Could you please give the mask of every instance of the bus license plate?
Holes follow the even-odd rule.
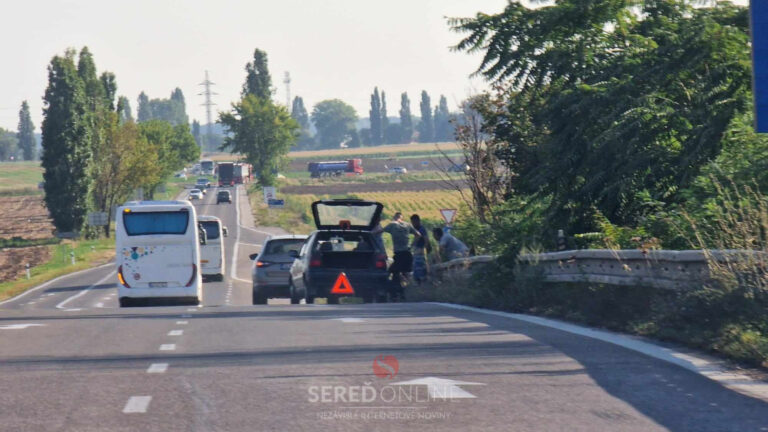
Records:
[[[149,285],[150,288],[162,288],[167,287],[167,282],[150,282]]]

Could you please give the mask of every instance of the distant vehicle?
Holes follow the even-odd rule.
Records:
[[[252,168],[250,164],[246,163],[236,163],[233,167],[233,180],[234,184],[246,184],[252,182]]]
[[[186,173],[184,172],[179,172],[174,175],[175,178],[179,178],[186,179],[187,177]]]
[[[187,201],[131,201],[117,209],[115,236],[119,303],[121,307],[137,305],[140,300],[173,300],[187,303],[198,304],[202,294],[202,278],[199,270],[200,254],[200,245],[206,243],[206,234],[198,227],[195,207]]]
[[[203,278],[209,278],[223,282],[223,276],[225,272],[225,262],[223,242],[223,237],[227,236],[227,229],[222,224],[221,219],[211,216],[202,215],[197,218],[199,225],[206,231],[206,244],[200,246],[201,254],[200,267]]]
[[[407,170],[405,167],[397,166],[399,167],[395,167],[389,168],[388,172],[394,174],[407,174]]]
[[[200,189],[204,189],[209,188],[211,187],[211,183],[209,179],[204,177],[202,177],[197,179],[196,184],[195,186]]]
[[[289,272],[294,259],[291,255],[291,251],[298,253],[307,238],[305,235],[283,235],[268,238],[262,246],[261,252],[250,256],[253,261],[252,272],[253,304],[266,304],[269,298],[291,298],[291,304],[298,304],[301,298],[291,297],[289,289]]]
[[[220,187],[229,186],[234,186],[234,163],[230,162],[218,163],[218,171],[219,185]]]
[[[379,224],[383,205],[377,202],[347,199],[315,201],[312,205],[312,211],[317,229],[309,237],[300,252],[293,254],[296,259],[291,266],[289,283],[292,303],[304,297],[307,304],[312,304],[316,297],[326,297],[329,304],[338,304],[340,296],[330,292],[341,273],[345,273],[354,291],[354,295],[362,298],[364,302],[371,302],[375,299],[385,302],[387,295],[388,274],[386,252],[370,231]]]
[[[201,190],[197,189],[191,189],[189,195],[188,199],[191,200],[202,200],[203,198],[203,193]]]
[[[469,167],[466,163],[464,164],[454,164],[449,167],[448,167],[447,171],[450,172],[464,172],[469,171]]]
[[[351,160],[337,161],[311,162],[308,163],[308,169],[311,178],[315,178],[331,176],[341,176],[346,174],[351,175],[360,175],[364,172],[361,159],[349,159]]]
[[[214,161],[210,160],[201,160],[200,163],[200,170],[203,175],[214,175],[215,165]]]
[[[231,205],[232,201],[232,197],[230,191],[226,190],[220,190],[217,194],[217,204],[224,202],[230,203]]]

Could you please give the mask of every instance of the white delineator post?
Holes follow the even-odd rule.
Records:
[[[28,262],[25,266],[26,270],[26,278],[29,280],[31,277],[30,269],[30,265]]]

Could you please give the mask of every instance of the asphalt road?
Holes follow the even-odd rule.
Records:
[[[274,302],[267,306],[251,306],[248,253],[256,252],[268,229],[253,228],[241,188],[234,205],[214,205],[214,190],[197,207],[201,213],[219,216],[229,228],[226,257],[228,264],[236,263],[223,282],[206,283],[202,307],[175,306],[121,309],[117,307],[114,267],[106,266],[60,279],[19,298],[0,304],[0,431],[242,431],[357,430],[648,431],[768,431],[768,403],[745,396],[687,370],[608,343],[517,320],[431,304],[297,305]],[[236,208],[243,218],[238,225]]]

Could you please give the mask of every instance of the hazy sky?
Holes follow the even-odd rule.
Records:
[[[479,11],[494,13],[502,10],[507,0],[287,0],[275,1],[253,0],[61,0],[53,1],[27,0],[9,2],[3,6],[3,23],[0,27],[3,63],[0,85],[0,127],[17,130],[19,104],[25,99],[29,100],[37,132],[41,122],[42,98],[47,82],[47,66],[52,56],[63,53],[66,48],[88,46],[94,55],[99,72],[107,70],[116,73],[119,94],[129,97],[135,116],[138,93],[143,90],[152,98],[167,98],[175,86],[183,89],[190,119],[206,120],[200,84],[208,69],[218,95],[214,100],[222,111],[237,99],[245,76],[244,67],[257,47],[267,52],[277,101],[285,102],[284,72],[289,71],[292,77],[291,92],[304,98],[308,110],[322,99],[339,98],[354,106],[360,117],[368,117],[369,96],[375,85],[387,91],[388,115],[397,115],[401,92],[408,91],[413,112],[417,114],[419,95],[422,89],[429,91],[435,105],[440,94],[445,94],[452,108],[474,89],[485,88],[481,80],[468,77],[479,64],[479,57],[448,51],[461,37],[449,31],[444,16],[470,16]]]
[[[486,88],[482,80],[468,78],[479,64],[479,57],[449,51],[461,36],[450,31],[445,21],[445,16],[470,16],[478,12],[495,13],[503,10],[506,0],[284,0],[277,1],[251,0],[8,0],[3,6],[3,22],[0,26],[3,64],[0,86],[0,127],[16,131],[19,107],[23,99],[29,100],[37,133],[41,122],[42,98],[47,82],[47,66],[52,56],[63,53],[66,48],[88,46],[94,54],[99,73],[106,70],[116,73],[119,94],[128,96],[135,116],[138,93],[143,90],[152,98],[167,98],[175,86],[183,89],[190,118],[205,121],[201,83],[206,69],[215,83],[217,109],[224,110],[237,99],[245,76],[243,69],[257,47],[267,52],[277,101],[285,102],[284,72],[289,71],[292,77],[291,92],[304,98],[308,110],[322,99],[339,98],[355,107],[360,117],[368,117],[370,94],[375,86],[387,91],[388,115],[397,116],[401,91],[410,93],[412,113],[418,114],[421,89],[429,91],[435,105],[440,94],[446,95],[451,108],[473,91]]]

